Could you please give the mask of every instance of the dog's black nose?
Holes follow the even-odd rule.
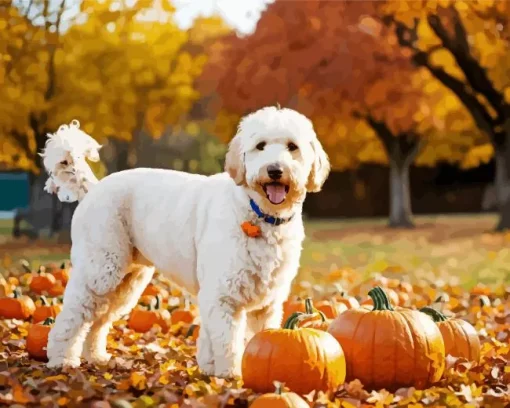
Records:
[[[280,165],[276,164],[270,164],[267,169],[269,177],[273,180],[279,180],[282,176],[283,173],[281,169]]]

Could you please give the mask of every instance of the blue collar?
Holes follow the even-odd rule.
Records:
[[[281,218],[265,215],[258,206],[253,199],[250,199],[250,205],[252,209],[257,215],[259,218],[263,218],[265,222],[266,222],[273,225],[278,226],[285,223],[290,221],[293,217],[293,216],[290,217],[286,219],[285,218]]]

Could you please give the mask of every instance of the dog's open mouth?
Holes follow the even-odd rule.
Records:
[[[268,199],[271,203],[276,205],[283,203],[289,190],[289,186],[278,182],[268,183],[263,185],[264,192],[265,192]]]

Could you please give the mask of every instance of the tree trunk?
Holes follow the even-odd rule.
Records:
[[[411,205],[409,171],[411,165],[418,154],[422,145],[420,138],[413,132],[394,134],[387,124],[383,121],[379,121],[369,114],[364,116],[360,115],[356,116],[364,118],[368,125],[374,130],[376,135],[381,142],[387,154],[390,165],[390,176],[389,183],[390,187],[389,204],[390,209],[389,224],[390,228],[414,228]]]
[[[510,145],[509,141],[510,137],[506,137],[501,143],[494,143],[496,171],[495,182],[497,200],[499,215],[499,220],[496,229],[498,231],[502,231],[510,229]]]
[[[390,158],[390,178],[389,182],[390,186],[390,204],[389,226],[393,228],[413,228],[412,214],[410,194],[409,172],[411,161],[407,160],[397,160]]]

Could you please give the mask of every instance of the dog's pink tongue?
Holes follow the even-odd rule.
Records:
[[[270,184],[266,186],[266,192],[270,201],[274,204],[278,204],[284,201],[284,200],[286,196],[285,186],[280,184]]]

